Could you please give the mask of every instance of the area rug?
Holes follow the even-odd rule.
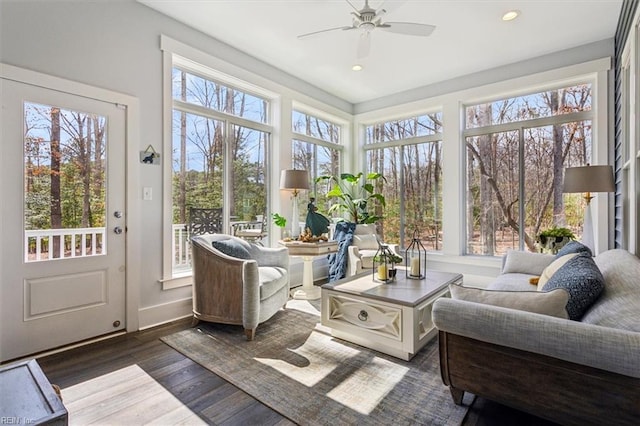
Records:
[[[408,362],[331,337],[330,331],[321,325],[318,308],[307,301],[293,300],[272,318],[258,327],[254,341],[246,341],[242,327],[207,323],[164,337],[163,341],[178,351],[236,386],[297,424],[306,425],[460,425],[467,411],[467,405],[457,406],[453,403],[447,387],[443,385],[440,377],[437,338],[433,340]]]

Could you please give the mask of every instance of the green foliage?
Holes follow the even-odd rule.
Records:
[[[286,225],[286,218],[277,213],[274,213],[272,216],[275,225],[279,227],[284,228]]]
[[[567,228],[561,227],[555,227],[544,230],[539,234],[542,237],[566,237],[574,240],[575,236],[573,232]]]
[[[390,255],[383,253],[383,254],[375,256],[373,260],[378,263],[384,262],[384,259],[387,258],[387,261],[395,264],[399,264],[403,261],[402,257],[399,256],[394,253],[391,253]]]
[[[350,173],[342,173],[339,177],[332,175],[326,175],[317,177],[315,182],[326,182],[333,186],[326,194],[327,198],[334,198],[338,201],[329,208],[329,213],[335,212],[346,213],[350,221],[359,224],[367,224],[374,223],[384,218],[373,213],[376,202],[383,210],[386,206],[386,201],[384,195],[380,192],[376,192],[376,184],[380,184],[387,181],[380,173],[370,173],[365,176],[362,172],[355,175]]]

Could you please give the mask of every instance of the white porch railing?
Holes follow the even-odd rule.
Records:
[[[105,227],[96,228],[77,228],[57,229],[25,230],[24,249],[25,261],[28,262],[57,259],[80,257],[98,255],[106,252],[106,248]],[[57,256],[54,252],[54,237],[59,237],[60,241]]]
[[[173,272],[179,269],[191,269],[191,252],[188,241],[189,241],[187,228],[185,224],[172,224],[172,254],[173,252],[172,261]]]

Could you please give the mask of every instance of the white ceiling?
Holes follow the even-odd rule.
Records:
[[[526,1],[484,0],[371,0],[370,6],[377,9],[383,3],[386,11],[383,22],[414,22],[435,25],[436,29],[429,38],[395,34],[377,29],[373,31],[370,54],[365,59],[357,60],[356,50],[360,31],[335,31],[301,40],[298,35],[323,29],[351,25],[352,7],[344,0],[138,0],[142,3],[351,103],[358,103],[480,71],[613,37],[623,0],[532,0]],[[515,21],[501,22],[502,13],[515,8],[522,13]],[[363,64],[363,71],[355,72],[350,68],[355,63]],[[351,0],[355,7],[361,9],[365,0]]]

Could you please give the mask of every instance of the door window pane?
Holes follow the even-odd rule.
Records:
[[[24,186],[25,262],[106,254],[105,223],[106,194],[105,190],[106,146],[107,142],[106,127],[106,118],[98,115],[66,109],[60,107],[26,102],[24,106]]]

